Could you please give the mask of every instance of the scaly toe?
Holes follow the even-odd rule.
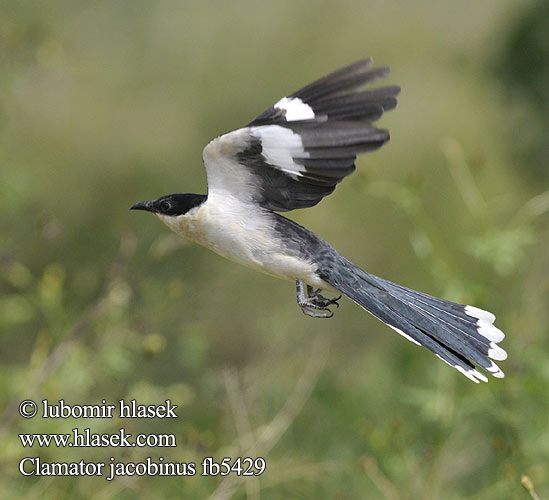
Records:
[[[304,314],[312,317],[319,318],[329,318],[333,316],[333,312],[325,306],[309,298],[307,301],[299,302],[298,303]]]
[[[333,316],[333,312],[328,309],[329,308],[313,309],[302,305],[301,309],[304,314],[314,318],[330,318]]]

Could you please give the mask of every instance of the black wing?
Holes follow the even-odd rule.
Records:
[[[258,204],[272,211],[285,211],[313,206],[332,192],[340,181],[354,171],[356,156],[361,153],[376,150],[389,140],[389,132],[371,125],[386,111],[396,107],[396,96],[400,90],[398,86],[388,86],[376,89],[361,91],[364,86],[388,74],[389,68],[370,69],[373,62],[371,58],[360,61],[328,75],[281,99],[245,127],[216,138],[205,147],[203,155],[208,177],[209,192],[222,191]]]

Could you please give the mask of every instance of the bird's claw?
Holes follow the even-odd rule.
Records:
[[[339,309],[339,305],[338,301],[341,299],[341,295],[335,298],[331,299],[327,298],[320,294],[321,290],[320,288],[315,290],[311,288],[308,292],[309,299],[310,299],[317,305],[321,307],[326,307],[331,305],[335,305]]]
[[[321,306],[310,300],[306,299],[307,300],[298,303],[304,314],[316,318],[328,318],[332,317],[334,313],[327,307]]]
[[[307,285],[307,296],[303,292],[298,295],[298,304],[306,315],[317,318],[328,318],[332,317],[334,313],[330,310],[328,306],[334,305],[339,308],[339,304],[338,302],[341,296],[331,299],[327,298],[320,294],[321,290],[320,288],[315,290],[311,286]]]

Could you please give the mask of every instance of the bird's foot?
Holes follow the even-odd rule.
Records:
[[[297,301],[304,314],[316,318],[328,318],[332,317],[334,313],[330,310],[328,306],[334,305],[339,308],[338,302],[341,296],[331,299],[327,298],[320,294],[321,289],[314,290],[311,286],[307,285],[307,295],[305,292],[305,286],[303,281],[296,280]]]
[[[329,299],[320,294],[321,290],[320,288],[315,290],[311,287],[307,285],[307,290],[308,298],[314,301],[315,304],[322,307],[326,307],[331,305],[335,305],[339,309],[339,305],[338,301],[343,297],[340,295],[335,298]]]

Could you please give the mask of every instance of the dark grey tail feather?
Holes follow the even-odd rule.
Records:
[[[507,358],[506,352],[496,344],[504,338],[503,333],[492,324],[495,318],[491,313],[471,306],[454,303],[401,286],[365,272],[337,253],[330,265],[318,270],[322,279],[409,340],[427,348],[445,362],[455,368],[468,378],[477,383],[481,380],[487,382],[487,378],[480,372],[475,369],[475,365],[497,378],[503,378],[503,373],[492,360],[503,360]]]

